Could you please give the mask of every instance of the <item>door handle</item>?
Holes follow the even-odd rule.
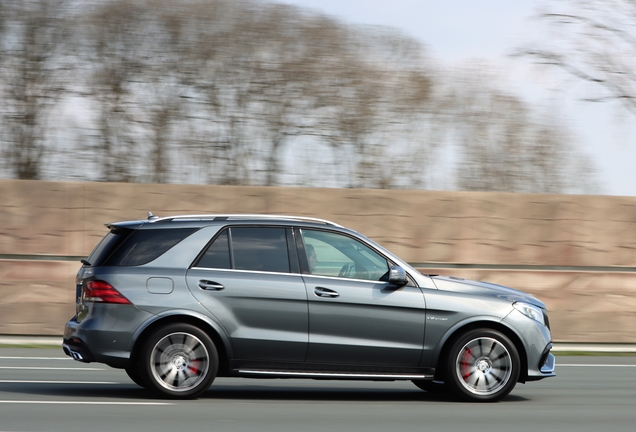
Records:
[[[223,285],[212,281],[204,280],[200,280],[198,284],[198,285],[201,289],[206,290],[219,291],[224,289]]]
[[[333,290],[327,288],[321,287],[315,287],[314,290],[315,295],[319,296],[317,297],[322,297],[335,298],[339,297],[339,293]]]

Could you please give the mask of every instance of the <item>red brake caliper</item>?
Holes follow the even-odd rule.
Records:
[[[199,365],[200,361],[198,360],[192,360],[188,366],[188,368],[193,374],[197,375],[199,372]]]
[[[461,371],[463,379],[465,380],[469,378],[471,374],[470,367],[472,356],[473,358],[472,353],[470,349],[469,348],[464,351],[464,352],[461,359]]]

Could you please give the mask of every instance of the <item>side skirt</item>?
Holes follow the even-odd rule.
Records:
[[[230,376],[257,378],[295,378],[318,379],[347,380],[433,380],[435,372],[434,368],[411,368],[378,366],[342,364],[312,364],[301,362],[264,362],[240,360],[231,360],[230,365]]]
[[[433,380],[434,374],[429,375],[421,374],[383,374],[340,372],[316,372],[284,371],[254,370],[242,369],[235,371],[236,376],[256,378],[296,378],[319,379],[348,380],[385,380],[389,381],[398,380],[428,379]]]

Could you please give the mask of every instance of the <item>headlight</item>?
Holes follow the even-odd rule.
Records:
[[[512,306],[526,316],[541,323],[541,324],[545,325],[543,311],[539,308],[533,305],[527,303],[519,302],[515,302]]]

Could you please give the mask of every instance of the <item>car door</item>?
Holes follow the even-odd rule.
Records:
[[[341,364],[350,363],[392,367],[415,367],[419,365],[424,341],[425,319],[425,302],[421,290],[412,284],[399,288],[386,282],[390,262],[369,246],[350,236],[325,230],[301,229],[298,243],[302,263],[308,267],[303,272],[309,307],[309,346],[307,362]]]
[[[308,319],[307,298],[303,280],[299,273],[298,260],[290,228],[242,226],[226,228],[219,233],[192,268],[187,273],[187,285],[194,296],[225,329],[231,340],[235,359],[269,361],[305,361],[308,341]]]

